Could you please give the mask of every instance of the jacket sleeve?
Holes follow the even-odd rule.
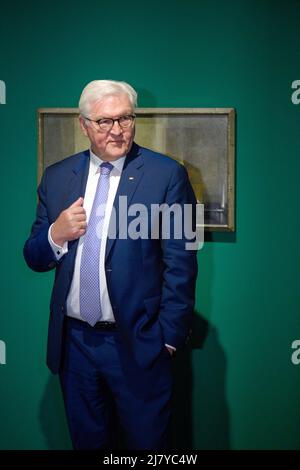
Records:
[[[169,208],[174,204],[181,208],[182,217],[179,210],[179,215],[182,232],[180,237],[171,231],[169,237],[162,237],[162,244],[164,268],[162,294],[159,315],[159,319],[163,332],[165,343],[173,346],[176,348],[182,346],[185,342],[190,331],[192,315],[195,301],[195,288],[197,273],[197,250],[186,250],[186,242],[192,242],[185,235],[185,230],[184,223],[189,223],[194,232],[196,231],[196,199],[188,177],[186,169],[182,165],[178,165],[172,175],[169,185],[166,197],[166,203]],[[187,204],[191,210],[190,217],[184,208]],[[174,226],[175,222],[171,220]],[[187,217],[186,221],[183,217]]]
[[[44,173],[40,184],[38,188],[38,203],[35,222],[33,223],[30,235],[24,246],[23,252],[26,263],[33,271],[44,272],[53,269],[58,263],[48,240],[48,232],[50,224],[47,211],[47,168]]]

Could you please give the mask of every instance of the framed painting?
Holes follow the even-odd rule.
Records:
[[[198,202],[204,204],[204,222],[205,230],[214,231],[235,231],[235,108],[137,108],[136,113],[136,132],[135,141],[140,145],[165,154],[175,159],[186,167]],[[78,120],[78,108],[40,108],[38,112],[38,178],[40,179],[43,172],[46,167],[68,156],[89,148],[89,141],[81,132]]]

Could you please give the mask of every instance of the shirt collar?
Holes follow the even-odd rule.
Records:
[[[93,169],[93,172],[97,173],[99,171],[99,167],[104,161],[96,155],[94,153],[90,148],[90,164]],[[115,168],[120,173],[122,172],[124,163],[125,161],[126,155],[118,159],[110,162],[113,166],[113,167],[112,172]]]

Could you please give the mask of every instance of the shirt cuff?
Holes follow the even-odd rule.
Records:
[[[68,252],[68,242],[66,241],[63,245],[62,247],[54,243],[51,236],[51,229],[53,225],[53,224],[49,227],[48,234],[48,241],[56,258],[57,261]]]
[[[175,351],[176,351],[176,348],[175,347],[168,344],[166,344],[164,345],[170,348]]]

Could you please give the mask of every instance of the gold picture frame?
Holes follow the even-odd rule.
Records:
[[[198,201],[204,204],[204,220],[205,230],[235,232],[235,108],[137,108],[136,113],[136,132],[135,141],[140,145],[167,155],[177,160],[186,167]],[[38,113],[38,177],[39,181],[46,167],[68,156],[89,148],[89,141],[81,132],[78,121],[78,108],[39,108]]]

